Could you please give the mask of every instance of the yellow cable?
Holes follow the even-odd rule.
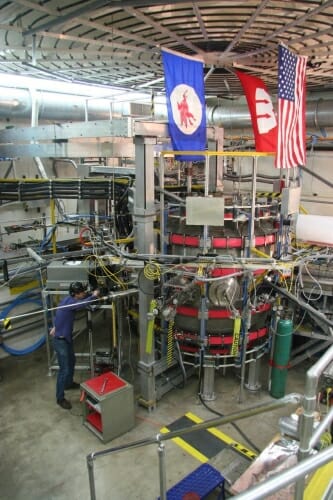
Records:
[[[111,310],[112,314],[112,333],[113,347],[114,349],[117,345],[116,325],[116,315],[115,302],[112,302]]]
[[[150,317],[149,317],[147,326],[146,347],[146,352],[147,354],[151,354],[153,349],[153,336],[154,326],[155,320],[154,311],[157,305],[157,301],[153,298],[150,303],[149,313]]]

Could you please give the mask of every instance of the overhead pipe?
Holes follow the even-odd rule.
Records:
[[[38,123],[47,121],[56,122],[93,120],[110,120],[110,111],[113,116],[147,116],[150,112],[150,104],[113,101],[112,99],[94,98],[84,96],[39,90],[35,94],[38,99]],[[206,112],[208,126],[222,126],[227,130],[252,129],[250,114],[246,102],[232,101],[227,105],[218,100],[215,104],[208,103]],[[30,89],[18,88],[11,88],[3,86],[0,90],[0,119],[4,119],[8,123],[18,121],[31,120],[33,104]],[[319,94],[317,99],[313,96],[307,101],[306,110],[306,128],[319,131],[320,135],[325,135],[325,128],[333,127],[333,99],[324,99]],[[159,120],[167,120],[166,104],[155,103],[154,117]]]
[[[212,106],[207,106],[207,117],[209,125],[221,126],[228,130],[229,129],[252,129],[251,118],[246,104],[232,102],[228,107],[219,103]],[[333,126],[333,118],[332,114],[333,104],[333,99],[325,99],[319,98],[312,100],[308,100],[306,104],[306,127],[310,130],[318,130],[321,135],[325,135],[324,128],[329,128]]]

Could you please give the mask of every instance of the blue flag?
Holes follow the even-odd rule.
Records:
[[[169,128],[169,133],[174,151],[204,151],[206,148],[206,113],[204,89],[203,64],[200,62],[176,55],[162,49],[162,56],[164,68]],[[202,160],[204,156],[199,156],[177,155],[176,160]]]

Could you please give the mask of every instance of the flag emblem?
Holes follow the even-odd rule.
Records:
[[[190,135],[194,133],[197,130],[201,123],[202,117],[202,106],[199,98],[194,88],[186,84],[176,85],[170,96],[173,117],[175,123],[182,133]]]

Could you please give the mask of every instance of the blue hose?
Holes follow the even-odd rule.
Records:
[[[26,303],[31,302],[36,303],[41,306],[42,305],[40,300],[31,296],[31,290],[22,293],[18,296],[7,306],[0,312],[0,320],[4,320],[8,316],[9,312],[17,306]],[[8,346],[4,343],[0,344],[4,351],[11,355],[18,356],[30,354],[39,348],[46,342],[46,338],[44,334],[37,342],[28,347],[21,350],[14,349]]]

